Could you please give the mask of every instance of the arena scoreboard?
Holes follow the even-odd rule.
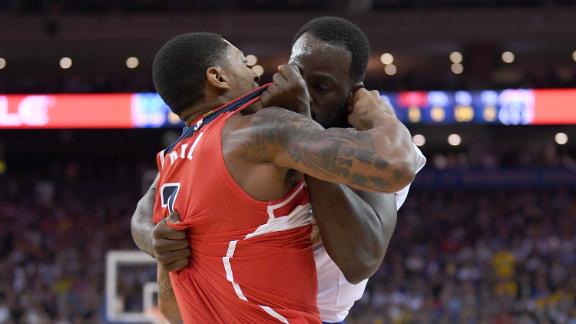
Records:
[[[456,91],[452,92],[442,91],[410,91],[395,93],[382,93],[393,105],[400,120],[408,124],[418,123],[425,124],[463,124],[467,123],[480,124],[521,125],[576,124],[576,89],[507,89],[500,91],[489,90],[481,91]]]
[[[381,92],[382,97],[390,101],[400,120],[407,124],[430,124],[434,125],[463,124],[536,125],[549,125],[576,124],[576,89],[504,89],[506,90],[462,91],[423,91]],[[173,114],[158,95],[154,93],[122,93],[118,94],[62,94],[0,95],[0,129],[38,128],[148,128],[181,127],[182,123],[177,116]]]

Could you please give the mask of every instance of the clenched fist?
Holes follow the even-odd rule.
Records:
[[[177,212],[173,212],[166,218],[156,224],[153,230],[153,245],[154,253],[158,262],[168,271],[176,271],[188,266],[191,251],[186,231],[177,231],[173,229],[166,224],[167,222],[178,223],[180,222],[180,218]]]

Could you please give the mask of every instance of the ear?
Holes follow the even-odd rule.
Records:
[[[218,66],[209,67],[206,71],[206,75],[207,83],[212,86],[219,89],[226,90],[230,89],[229,79],[225,72],[223,68]]]
[[[362,81],[358,81],[360,82],[355,83],[352,88],[352,93],[355,93],[358,89],[363,88],[364,88],[364,83]]]
[[[351,90],[348,96],[346,101],[349,108],[349,110],[352,105],[353,99],[355,94],[359,89],[364,88],[364,84],[361,80],[353,85]]]

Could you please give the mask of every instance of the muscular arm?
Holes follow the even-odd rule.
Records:
[[[153,210],[155,201],[156,185],[158,181],[158,176],[146,193],[140,200],[134,213],[131,220],[131,231],[133,239],[139,249],[153,257],[168,271],[173,271],[178,270],[188,265],[191,252],[186,232],[173,230],[165,223],[168,221],[175,223],[179,222],[179,216],[177,212],[173,212],[166,218],[162,220],[157,224],[153,224]]]
[[[155,201],[156,187],[158,180],[158,175],[145,194],[139,201],[132,217],[131,222],[131,231],[133,240],[140,250],[148,254],[153,257],[155,257],[153,246],[152,233],[154,228],[153,217],[153,210]]]
[[[159,309],[161,313],[166,319],[170,323],[182,323],[181,313],[180,313],[176,299],[170,280],[168,272],[164,270],[161,264],[158,264],[157,269],[157,277],[159,290],[158,295],[158,303]]]
[[[335,128],[325,129],[314,121],[306,117],[281,108],[266,108],[250,116],[247,127],[240,130],[235,135],[241,143],[242,156],[247,159],[260,162],[271,162],[278,167],[296,170],[324,181],[345,184],[360,190],[383,192],[395,192],[406,186],[413,180],[415,173],[416,155],[410,141],[406,141],[408,130],[393,117],[380,116],[369,121],[370,125],[369,129],[362,131],[351,129]]]
[[[389,194],[355,191],[343,185],[330,183],[307,176],[306,182],[310,191],[313,210],[324,246],[331,258],[338,266],[348,281],[352,283],[357,283],[369,277],[378,269],[382,262],[395,227],[397,213],[394,194]]]

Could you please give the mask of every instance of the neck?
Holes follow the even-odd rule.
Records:
[[[189,126],[195,121],[203,115],[225,104],[231,100],[231,99],[224,96],[220,96],[212,100],[206,100],[191,107],[183,111],[181,115],[181,119],[185,122],[186,126]]]
[[[233,96],[229,91],[219,95],[206,95],[203,101],[184,110],[180,115],[181,120],[185,122],[186,126],[191,126],[192,123],[197,120],[205,114],[226,104],[233,100],[237,99],[249,94],[245,93],[240,96]],[[246,110],[247,113],[251,113],[255,112],[261,108],[261,104],[258,100],[258,102],[253,104],[248,108]]]

